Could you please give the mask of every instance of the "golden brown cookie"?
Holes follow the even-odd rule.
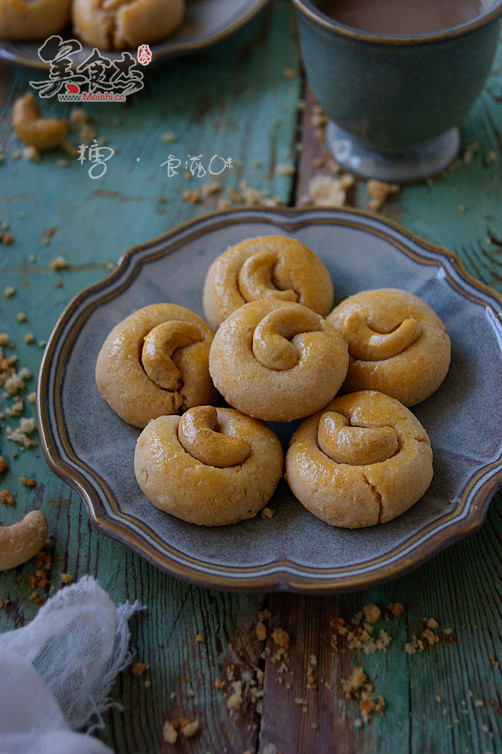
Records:
[[[428,435],[416,417],[397,400],[376,391],[360,391],[337,398],[321,412],[305,420],[292,437],[286,458],[286,480],[297,499],[312,513],[329,524],[347,528],[359,528],[389,521],[402,513],[415,503],[425,493],[432,479],[432,453]]]
[[[395,398],[407,406],[412,406],[426,399],[440,386],[446,375],[450,364],[450,340],[441,320],[425,302],[416,296],[403,290],[390,288],[365,291],[351,296],[340,303],[327,318],[340,332],[348,343],[350,362],[346,380],[343,387],[344,391],[371,389],[380,391]]]
[[[97,47],[103,50],[134,48],[141,44],[154,43],[166,38],[178,28],[183,20],[185,5],[185,0],[74,0],[72,10],[74,31],[81,40],[92,47]]]
[[[24,40],[37,39],[42,40],[53,34],[62,30],[70,22],[71,0],[0,0],[0,37],[6,39]]]
[[[137,439],[134,464],[136,477],[143,492],[155,506],[185,521],[206,526],[221,526],[252,517],[269,501],[282,475],[283,463],[282,447],[275,433],[265,424],[229,408],[215,408],[211,406],[199,406],[188,411],[182,416],[163,416],[150,422]]]
[[[326,317],[333,305],[333,286],[328,270],[316,254],[298,240],[284,236],[263,236],[243,241],[220,255],[211,265],[207,273],[203,293],[203,308],[208,321],[214,330],[235,310],[244,304],[257,300],[274,299],[297,302]]]
[[[248,303],[233,312],[217,330],[210,352],[210,372],[216,387],[231,405],[250,416],[271,421],[289,421],[307,416],[323,407],[335,396],[345,377],[348,363],[347,345],[337,331],[318,314],[297,303],[270,300]]]
[[[152,419],[162,415],[176,413],[181,409],[212,402],[216,395],[208,370],[209,349],[213,338],[213,332],[199,316],[184,307],[172,304],[154,304],[138,310],[117,325],[107,337],[99,353],[96,368],[96,381],[101,394],[115,412],[127,422],[142,428]]]

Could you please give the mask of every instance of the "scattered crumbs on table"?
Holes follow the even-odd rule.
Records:
[[[276,511],[268,507],[266,507],[262,509],[261,513],[262,517],[266,518],[270,518],[269,519],[273,517]]]
[[[28,333],[24,335],[24,340],[26,344],[30,344],[34,342],[35,340],[33,333]]]
[[[258,621],[255,630],[258,640],[263,641],[266,639],[267,635],[267,631],[265,626],[262,621]]]
[[[148,679],[144,681],[144,686],[145,688],[149,688],[151,685],[152,681]]]
[[[35,162],[41,162],[41,153],[38,148],[32,145],[28,145],[22,149],[22,154],[23,158],[28,161]]]
[[[290,176],[295,174],[296,173],[296,169],[294,165],[280,164],[282,165],[278,165],[276,170],[277,174],[286,176]]]
[[[138,677],[144,674],[148,667],[149,667],[147,663],[137,661],[134,664],[131,668],[131,671],[133,675]]]
[[[4,295],[6,298],[10,298],[15,295],[16,291],[16,290],[13,286],[9,286],[4,289]]]
[[[205,635],[202,633],[198,633],[195,638],[197,643],[204,643],[205,641]]]
[[[309,181],[308,188],[308,194],[300,200],[300,205],[310,204],[321,207],[341,207],[345,206],[347,198],[347,191],[354,185],[355,181],[354,177],[349,174],[345,174],[339,177],[321,174],[317,174]]]
[[[61,255],[52,260],[50,264],[50,268],[55,271],[66,269],[69,267],[68,261]]]
[[[498,160],[496,152],[492,150],[483,158],[483,163],[485,167],[487,167]]]
[[[191,721],[193,722],[188,722],[184,725],[181,726],[181,731],[186,738],[190,738],[190,737],[194,736],[199,729],[199,724],[198,720]]]
[[[221,690],[223,687],[223,683],[221,679],[220,678],[216,678],[214,684],[215,688],[219,690]]]
[[[438,623],[434,618],[430,617],[431,618],[428,618],[426,623],[427,627],[434,630],[438,628],[439,624]]]
[[[163,142],[170,143],[177,141],[177,135],[173,132],[169,131],[164,133],[161,138]]]
[[[33,477],[29,478],[25,477],[26,476],[22,476],[19,478],[24,487],[33,488],[36,486],[36,482],[34,478]]]
[[[11,506],[15,504],[15,500],[12,494],[6,489],[2,489],[0,492],[0,501],[3,505],[8,506],[6,505],[11,505]]]
[[[401,617],[404,611],[404,607],[401,603],[395,602],[397,603],[391,603],[388,605],[388,609],[394,617]]]
[[[26,418],[22,417],[18,426],[14,428],[7,426],[7,436],[10,441],[21,444],[25,448],[33,447],[37,445],[37,442],[29,438],[29,436],[35,429],[35,420],[32,418]]]
[[[216,194],[221,192],[222,188],[220,184],[216,180],[208,184],[202,186],[202,191],[205,198],[208,198]]]
[[[73,578],[72,574],[68,573],[62,573],[61,576],[61,580],[62,584],[68,584],[72,583],[73,579]]]
[[[292,68],[287,67],[282,70],[282,77],[286,79],[293,79],[297,77],[296,71]]]
[[[382,206],[388,198],[390,196],[399,192],[400,188],[399,184],[387,183],[373,179],[371,179],[366,182],[368,200],[367,203],[367,208],[376,213]]]
[[[0,457],[0,474],[4,473],[4,472],[9,470],[9,466],[6,460],[1,456]]]
[[[165,721],[163,728],[163,738],[164,742],[171,744],[175,744],[177,740],[178,734],[174,727],[170,721]]]
[[[194,205],[201,202],[201,197],[200,190],[197,189],[195,190],[186,189],[183,193],[182,196],[183,201],[187,202]]]
[[[14,241],[13,237],[11,233],[4,233],[3,235],[2,233],[2,238],[3,244],[7,245],[11,245]]]
[[[27,315],[23,312],[19,312],[17,315],[17,317],[18,321],[22,323],[27,321]]]

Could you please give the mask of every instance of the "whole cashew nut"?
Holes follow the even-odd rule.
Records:
[[[142,361],[143,367],[149,378],[160,388],[173,391],[180,388],[182,375],[172,359],[172,355],[176,349],[185,347],[191,344],[202,340],[200,330],[193,323],[176,320],[169,320],[155,327],[145,336],[142,351]]]
[[[322,451],[335,462],[356,465],[366,465],[383,461],[395,454],[399,447],[398,439],[394,428],[386,426],[380,427],[369,427],[351,426],[348,419],[342,414],[332,411],[327,411],[320,418],[318,429],[318,444]]]
[[[66,120],[51,118],[42,118],[40,114],[40,108],[33,95],[29,94],[15,101],[12,117],[13,127],[20,138],[27,144],[35,147],[40,150],[46,150],[68,146],[67,137],[68,124]]]
[[[404,319],[396,329],[389,333],[380,333],[373,330],[366,324],[359,312],[353,312],[347,316],[343,323],[343,334],[348,343],[350,354],[357,359],[371,361],[375,361],[388,359],[401,353],[418,340],[422,332],[422,328],[419,322],[412,318]]]
[[[242,464],[249,455],[251,449],[249,444],[241,438],[223,434],[218,431],[217,412],[213,406],[199,406],[189,410],[181,417],[178,427],[178,439],[183,448],[193,457],[207,465],[224,468]]]
[[[289,339],[298,334],[302,333],[322,330],[319,316],[313,312],[304,308],[286,305],[271,312],[262,319],[254,330],[253,339],[253,352],[258,361],[268,369],[277,370],[287,370],[293,368],[298,361],[299,353]]]
[[[26,514],[22,520],[10,526],[0,527],[0,571],[5,571],[16,567],[32,558],[42,547],[46,540],[48,527],[46,517],[41,511],[34,510]]]
[[[243,264],[239,273],[239,289],[245,301],[249,302],[260,299],[278,299],[292,301],[298,301],[299,296],[293,289],[281,290],[274,285],[273,278],[273,271],[276,264],[276,255],[270,251],[262,251],[254,254],[247,258]]]

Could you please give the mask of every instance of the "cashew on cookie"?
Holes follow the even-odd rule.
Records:
[[[328,314],[333,304],[333,287],[329,272],[319,257],[301,242],[285,236],[263,236],[243,241],[229,249],[214,260],[207,273],[203,293],[203,308],[209,324],[216,330],[223,320],[242,305],[253,301],[274,299],[299,303],[323,316]]]
[[[397,400],[376,391],[358,391],[335,399],[319,413],[305,420],[292,436],[286,458],[286,480],[295,496],[310,512],[331,525],[348,528],[359,528],[389,521],[405,511],[424,495],[432,480],[432,451],[427,433],[416,417]]]
[[[279,439],[267,425],[229,408],[215,408],[211,406],[198,406],[189,410],[181,416],[162,416],[150,422],[140,435],[136,445],[134,468],[138,483],[145,495],[156,507],[187,522],[208,526],[221,526],[252,517],[269,501],[282,475],[283,455]]]
[[[227,318],[217,331],[210,350],[210,372],[216,387],[230,405],[255,418],[272,421],[289,421],[309,415],[323,407],[335,396],[345,377],[348,364],[347,346],[340,334],[318,314],[297,303],[271,300],[245,304]]]
[[[344,391],[367,389],[378,390],[397,399],[406,406],[412,406],[426,399],[441,385],[448,371],[451,351],[450,341],[442,321],[426,303],[415,295],[399,289],[378,289],[358,293],[344,300],[328,315],[327,320],[336,327],[348,343],[350,360]]]
[[[209,349],[213,338],[213,332],[200,317],[186,308],[172,304],[154,304],[138,310],[117,325],[107,337],[99,353],[96,368],[96,381],[101,394],[115,412],[127,422],[142,428],[152,419],[165,414],[173,414],[182,409],[213,402],[216,395],[208,370]]]

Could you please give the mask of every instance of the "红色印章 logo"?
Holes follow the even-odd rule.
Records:
[[[41,98],[58,97],[59,102],[124,102],[127,96],[144,88],[144,75],[138,64],[145,66],[152,60],[152,54],[148,45],[140,45],[136,60],[130,52],[122,52],[119,59],[111,59],[105,56],[96,48],[81,62],[77,65],[72,58],[84,49],[77,39],[63,39],[58,35],[53,35],[47,39],[38,51],[39,58],[50,65],[48,80],[30,81],[30,86],[36,90]]]

